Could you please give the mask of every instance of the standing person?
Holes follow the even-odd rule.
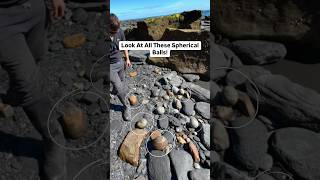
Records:
[[[125,41],[125,36],[123,31],[120,27],[120,22],[118,18],[115,14],[110,14],[110,37],[111,41],[110,46],[110,51],[109,55],[110,63],[110,81],[112,84],[114,93],[117,94],[117,95],[121,102],[124,106],[123,115],[123,119],[128,122],[131,118],[131,113],[125,98],[127,93],[128,93],[128,88],[124,82],[125,74],[125,67],[129,67],[132,65],[131,64],[127,50],[124,51],[125,57],[125,62],[123,62],[123,60],[121,52],[119,49],[119,42],[121,41]]]
[[[3,69],[8,72],[10,80],[10,86],[6,96],[2,101],[13,106],[22,106],[25,112],[35,128],[42,135],[43,141],[44,159],[42,167],[43,180],[65,180],[66,176],[65,157],[65,150],[53,142],[50,136],[47,125],[47,121],[51,106],[49,98],[43,90],[41,86],[41,78],[38,63],[45,55],[46,50],[45,46],[46,34],[45,26],[46,22],[46,9],[44,0],[0,0],[0,63]],[[60,144],[64,144],[65,140],[60,125],[55,120],[50,128],[51,136]],[[54,13],[55,17],[60,17],[64,16],[65,6],[64,0],[53,0]]]

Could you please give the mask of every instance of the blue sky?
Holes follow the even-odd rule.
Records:
[[[170,14],[184,11],[197,9],[202,10],[210,10],[210,0],[110,0],[110,7],[111,13],[115,13],[120,19],[120,20],[133,19],[156,16],[166,15]]]

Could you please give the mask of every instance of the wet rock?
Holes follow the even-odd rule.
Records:
[[[178,180],[189,180],[188,177],[188,172],[192,170],[193,170],[193,160],[190,154],[187,152],[183,150],[177,150],[173,149],[169,154],[172,165],[176,176]]]
[[[162,156],[163,152],[161,151],[154,150],[149,154],[148,155],[147,159],[148,161],[148,171],[149,179],[152,180],[171,180],[172,178],[172,176],[170,168],[170,160],[168,156],[164,156],[160,158],[158,157],[154,157],[157,156]],[[154,156],[152,155],[156,155]]]
[[[193,170],[189,172],[189,176],[190,180],[210,180],[210,169],[195,169],[197,170]]]
[[[192,116],[196,114],[195,113],[194,107],[195,105],[193,101],[189,99],[188,99],[182,102],[182,104],[183,108],[182,106],[182,113],[183,113],[188,116]]]
[[[212,137],[214,148],[215,150],[219,151],[223,151],[229,148],[230,144],[229,134],[224,126],[221,121],[217,120],[216,120],[213,122]],[[205,130],[208,131],[209,134],[210,132],[210,126],[208,126],[209,130]],[[210,134],[209,135],[209,143],[210,141]],[[206,142],[205,144],[207,144]]]
[[[195,106],[195,108],[198,114],[199,113],[203,118],[207,119],[210,119],[210,104],[205,102],[197,102]]]
[[[84,34],[80,33],[76,34],[73,35],[69,36],[68,36],[64,38],[63,43],[65,48],[76,48],[80,47],[86,42],[86,38]]]
[[[210,102],[210,91],[206,89],[201,87],[201,86],[188,82],[186,82],[186,86],[191,90],[191,98],[192,96],[195,100],[200,101],[206,102]]]
[[[318,134],[306,129],[290,127],[291,128],[287,128],[281,129],[275,132],[272,138],[272,151],[276,157],[280,159],[283,163],[285,167],[291,170],[297,175],[297,179],[313,180],[320,178],[320,156],[319,152],[320,146],[320,138]]]
[[[267,152],[268,148],[268,142],[267,144],[268,136],[268,132],[266,128],[262,122],[255,120],[245,126],[242,125],[248,123],[251,119],[247,117],[241,117],[231,122],[231,127],[238,127],[243,126],[242,128],[236,128],[230,130],[230,135],[232,155],[237,164],[249,171],[256,171],[262,167],[266,164],[265,160],[268,160],[266,156],[268,156]]]
[[[204,144],[206,147],[206,148],[210,149],[210,124],[203,124],[202,127],[203,125],[201,132],[201,139]]]
[[[257,40],[240,40],[232,43],[231,48],[240,58],[244,64],[250,64],[255,65],[272,63],[284,58],[287,52],[285,46],[282,44],[274,42],[263,41]]]
[[[253,79],[254,82],[257,86],[260,91],[260,96],[258,100],[260,104],[260,113],[275,122],[284,126],[295,126],[304,127],[316,131],[320,131],[320,95],[315,91],[304,87],[291,81],[285,77],[280,75],[265,75],[257,78]],[[255,90],[251,85],[247,84],[248,95],[256,101],[257,101],[256,97]]]
[[[200,80],[200,76],[199,75],[191,74],[183,74],[183,78],[184,77],[186,81],[190,82],[194,82]]]
[[[64,132],[67,136],[73,139],[77,139],[83,136],[87,131],[87,119],[85,113],[79,108],[73,104],[71,103],[67,103],[69,104],[66,104],[63,111],[62,124]]]
[[[142,129],[134,129],[134,130],[129,132],[122,143],[120,147],[119,153],[119,157],[124,161],[127,162],[136,167],[138,166],[140,157],[140,147],[143,141],[147,134],[147,131]]]

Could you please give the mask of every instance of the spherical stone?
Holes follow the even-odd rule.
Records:
[[[147,126],[148,122],[146,119],[143,118],[137,122],[136,125],[137,128],[143,129]]]
[[[234,87],[230,86],[226,86],[223,90],[223,100],[226,105],[234,106],[232,105],[234,105],[238,102],[239,96],[238,92]]]

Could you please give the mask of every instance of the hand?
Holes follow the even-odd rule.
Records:
[[[66,5],[65,4],[64,0],[51,0],[53,1],[54,13],[54,17],[56,18],[60,18],[64,16],[65,12]]]
[[[132,65],[129,59],[127,59],[125,63],[127,67],[131,67]]]

